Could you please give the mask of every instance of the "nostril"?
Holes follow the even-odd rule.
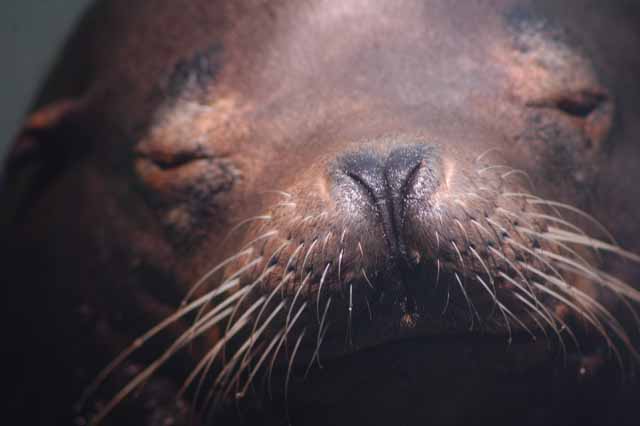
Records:
[[[437,162],[437,155],[432,147],[425,145],[411,145],[396,147],[386,155],[382,154],[375,155],[368,151],[345,154],[339,161],[339,167],[340,173],[367,190],[375,199],[384,198],[395,198],[404,196],[411,188],[417,174],[422,167],[435,167]]]
[[[427,158],[428,151],[428,147],[424,145],[415,145],[413,146],[404,146],[394,149],[388,157],[385,163],[385,180],[390,191],[395,197],[404,197],[410,189],[411,183],[414,179],[416,174]]]
[[[343,180],[340,176],[347,177],[359,186],[365,189],[372,195],[374,199],[403,197],[411,190],[421,169],[425,169],[428,174],[435,175],[439,169],[439,156],[435,148],[429,145],[418,144],[395,147],[387,153],[377,154],[369,150],[347,153],[338,160],[337,175],[337,181]]]
[[[349,184],[352,185],[354,184],[367,200],[367,203],[374,207],[377,203],[377,199],[379,198],[380,194],[375,188],[376,187],[371,185],[371,181],[368,181],[362,178],[362,175],[352,172],[345,172],[345,174],[349,179]]]
[[[385,191],[385,184],[384,161],[380,158],[373,155],[367,152],[351,153],[343,157],[340,162],[340,172],[350,178],[350,180],[367,191],[374,199],[384,197]]]
[[[402,236],[404,232],[406,203],[412,193],[416,192],[417,183],[424,176],[432,175],[433,170],[438,169],[439,157],[433,147],[421,144],[397,146],[390,151],[382,149],[382,154],[366,150],[346,154],[339,159],[337,164],[335,185],[340,197],[351,205],[362,205],[357,210],[371,208],[376,212],[377,220],[383,225],[385,237],[391,249],[401,255],[405,254]],[[425,185],[425,192],[431,192]],[[415,194],[420,196],[429,194]]]

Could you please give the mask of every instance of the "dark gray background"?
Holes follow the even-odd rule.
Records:
[[[27,110],[38,90],[65,38],[82,12],[92,0],[5,0],[0,15],[0,97],[0,158],[4,158],[8,145],[13,139]]]

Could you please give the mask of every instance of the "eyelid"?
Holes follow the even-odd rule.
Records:
[[[562,111],[574,116],[579,117],[586,118],[601,105],[609,99],[605,94],[595,93],[586,93],[581,95],[577,98],[567,97],[556,102],[556,107]]]
[[[163,170],[180,167],[198,160],[208,160],[212,158],[212,156],[206,154],[199,150],[193,151],[180,151],[171,153],[167,152],[154,151],[148,152],[136,152],[136,158],[146,160],[151,162],[158,167]]]
[[[567,114],[577,118],[586,118],[603,105],[610,102],[610,97],[606,91],[601,89],[587,89],[585,90],[563,93],[555,95],[543,100],[533,101],[528,102],[527,106],[531,107],[546,108],[552,108],[557,109]]]

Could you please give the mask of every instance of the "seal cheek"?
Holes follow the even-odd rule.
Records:
[[[224,195],[230,192],[238,179],[239,175],[232,163],[224,158],[212,158],[199,156],[183,159],[181,157],[169,163],[146,156],[135,159],[134,168],[139,180],[141,190],[147,202],[151,205],[166,229],[169,236],[178,241],[199,239],[206,236],[207,222],[213,215],[219,215],[227,203]]]

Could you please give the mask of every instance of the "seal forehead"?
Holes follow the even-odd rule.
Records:
[[[135,90],[123,90],[120,95],[130,105],[123,107],[144,118],[145,110],[158,107],[157,100],[186,90],[208,92],[217,87],[230,87],[263,106],[277,110],[275,101],[292,107],[298,97],[302,107],[327,108],[338,111],[358,107],[363,99],[379,98],[389,103],[407,106],[436,103],[441,107],[464,107],[470,96],[493,96],[502,89],[502,71],[507,70],[511,79],[526,79],[526,73],[541,72],[541,67],[525,64],[509,52],[515,47],[507,43],[516,26],[538,21],[546,15],[543,7],[533,8],[529,2],[475,2],[464,7],[445,1],[416,2],[411,0],[365,4],[358,1],[338,2],[325,0],[316,2],[278,2],[253,4],[218,2],[192,2],[169,18],[170,4],[158,4],[157,14],[143,14],[144,8],[135,8],[127,18],[118,5],[112,6],[111,16],[122,30],[107,46],[102,46],[103,58],[116,65],[100,67],[102,73],[117,72],[121,86],[128,81]],[[552,45],[530,24],[526,41],[522,36],[521,44],[536,45],[534,62],[541,58],[545,61],[566,60],[572,55],[570,48],[559,43]],[[327,106],[325,101],[341,99],[339,108]],[[323,98],[312,104],[305,101],[310,95]],[[496,64],[486,61],[487,54],[496,56]],[[143,53],[152,50],[154,55]]]

